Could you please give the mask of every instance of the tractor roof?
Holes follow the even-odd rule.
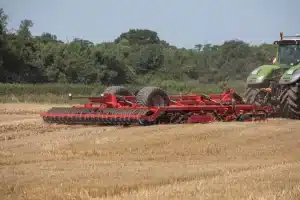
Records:
[[[274,44],[300,44],[300,34],[297,34],[293,36],[283,36],[283,34],[284,33],[280,32],[280,40],[274,41]]]

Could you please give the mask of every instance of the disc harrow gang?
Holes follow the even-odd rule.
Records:
[[[56,107],[50,109],[47,113],[42,114],[44,121],[49,123],[66,124],[71,124],[94,125],[128,125],[136,123],[143,123],[140,118],[147,115],[152,114],[152,111],[148,109],[138,109],[128,108],[124,109],[110,108],[70,108]]]
[[[93,125],[129,125],[133,124],[144,125],[163,124],[194,123],[205,123],[221,121],[223,122],[236,121],[258,121],[265,120],[271,111],[271,107],[261,107],[254,105],[245,104],[242,99],[234,90],[230,89],[220,94],[200,95],[182,95],[168,96],[166,92],[160,88],[154,87],[146,87],[139,90],[135,95],[123,96],[118,93],[119,90],[123,94],[131,94],[130,92],[126,92],[126,88],[117,86],[112,86],[116,88],[108,88],[106,93],[98,97],[74,97],[77,98],[88,98],[88,103],[83,105],[68,107],[54,107],[40,115],[46,123],[70,124]],[[69,98],[74,98],[70,94]]]

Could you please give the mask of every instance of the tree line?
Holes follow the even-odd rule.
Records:
[[[226,41],[221,45],[203,44],[196,44],[194,49],[178,48],[159,38],[158,32],[146,29],[132,29],[123,33],[113,41],[96,44],[87,40],[76,38],[69,42],[65,42],[58,40],[56,35],[49,33],[44,33],[38,36],[33,36],[30,29],[34,24],[31,20],[27,19],[22,20],[17,30],[13,32],[7,30],[8,16],[5,14],[4,9],[0,9],[0,82],[5,83],[46,83],[91,84],[111,85],[132,84],[148,84],[149,82],[165,80],[187,82],[192,82],[196,84],[205,84],[220,83],[230,80],[245,80],[251,71],[258,66],[265,63],[270,63],[270,58],[275,55],[276,49],[273,44],[264,44],[256,46],[252,46],[240,40],[230,40]]]

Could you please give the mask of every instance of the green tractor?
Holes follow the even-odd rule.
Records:
[[[262,105],[271,105],[279,117],[291,118],[296,119],[300,119],[300,35],[292,36],[283,36],[282,31],[280,34],[280,40],[274,42],[277,46],[277,54],[273,61],[273,64],[260,66],[251,72],[247,79],[247,87],[245,93],[245,99],[247,103]]]

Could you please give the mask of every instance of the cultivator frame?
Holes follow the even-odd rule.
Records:
[[[130,125],[135,124],[142,125],[165,124],[194,123],[205,123],[221,121],[225,122],[234,121],[260,121],[266,119],[272,108],[267,106],[258,106],[254,104],[245,104],[243,100],[233,89],[229,89],[219,94],[213,94],[207,95],[203,94],[183,95],[178,95],[168,96],[166,92],[160,88],[154,87],[145,87],[140,90],[134,95],[120,95],[116,92],[105,93],[97,97],[73,97],[70,93],[69,98],[88,98],[87,104],[74,106],[68,108],[64,107],[56,107],[52,108],[46,112],[40,114],[44,121],[49,123],[70,124],[79,124],[86,125],[90,124],[97,125]]]

